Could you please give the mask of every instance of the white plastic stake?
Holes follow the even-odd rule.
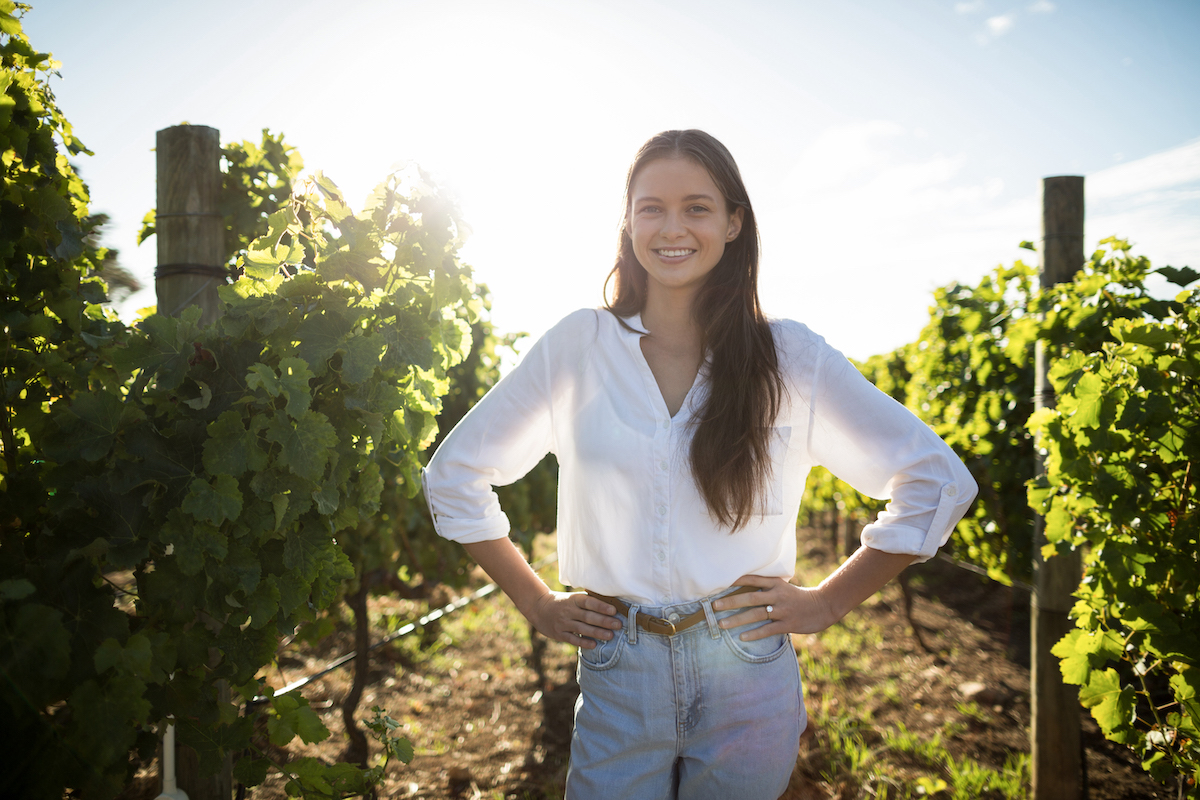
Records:
[[[155,798],[155,800],[189,800],[188,795],[176,786],[176,772],[175,763],[176,753],[174,727],[173,722],[168,722],[163,739],[163,754],[161,774],[163,784],[162,793]]]

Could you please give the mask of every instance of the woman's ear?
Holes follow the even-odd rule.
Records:
[[[729,226],[727,231],[726,242],[732,242],[739,236],[742,225],[744,216],[744,209],[738,206],[730,216]]]

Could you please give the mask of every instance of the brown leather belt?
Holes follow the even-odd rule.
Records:
[[[638,611],[636,619],[639,626],[644,630],[651,633],[670,636],[683,631],[705,620],[705,614],[703,608],[674,622],[664,618],[657,617]],[[586,593],[595,598],[612,605],[618,610],[618,615],[627,618],[631,607],[617,598],[601,595],[589,590]],[[760,591],[759,587],[741,586],[723,596],[727,597],[750,592]]]

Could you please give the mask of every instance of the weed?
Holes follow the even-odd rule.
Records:
[[[988,712],[984,710],[974,701],[968,702],[958,702],[955,709],[966,718],[982,724],[987,724],[992,721],[992,717]]]

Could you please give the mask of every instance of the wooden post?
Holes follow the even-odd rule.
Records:
[[[1072,595],[1081,580],[1080,552],[1059,555],[1043,561],[1040,550],[1045,543],[1043,518],[1039,515],[1035,516],[1034,591],[1031,600],[1031,698],[1032,800],[1079,800],[1082,796],[1080,713],[1077,687],[1062,682],[1058,659],[1049,651],[1073,627],[1067,615],[1074,603]],[[1042,237],[1040,244],[1040,282],[1042,289],[1071,280],[1084,263],[1084,177],[1062,176],[1043,179]],[[1049,361],[1043,341],[1037,341],[1035,359],[1035,408],[1053,408],[1057,404],[1048,377]],[[1045,468],[1041,448],[1037,448],[1036,473],[1041,475]]]
[[[202,308],[200,325],[208,325],[219,316],[222,307],[216,289],[225,283],[223,243],[225,226],[217,208],[221,185],[219,131],[205,126],[181,125],[159,130],[156,135],[157,181],[156,229],[158,264],[155,274],[158,312],[167,316],[178,316],[187,306],[198,305]]]
[[[206,325],[216,320],[222,308],[216,289],[225,283],[223,248],[224,226],[217,206],[221,186],[219,130],[204,126],[180,125],[158,131],[156,135],[157,179],[156,229],[158,262],[155,275],[158,313],[177,317],[187,306],[198,305],[202,310],[199,324]],[[201,775],[197,754],[190,748],[180,745],[176,747],[177,786],[192,800],[230,800],[232,793],[232,758],[228,755],[217,775]],[[230,702],[230,688],[223,680],[217,687],[219,702]],[[211,652],[210,659],[219,661],[220,653]]]

